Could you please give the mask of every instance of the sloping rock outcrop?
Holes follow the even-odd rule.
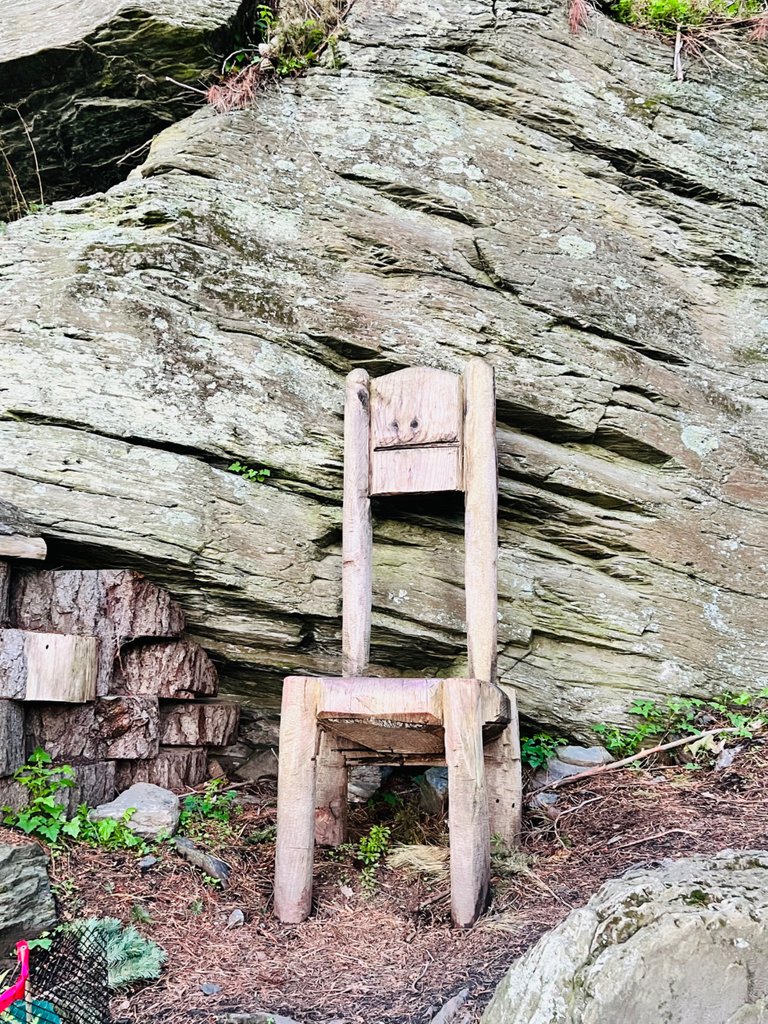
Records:
[[[654,869],[636,868],[602,886],[586,907],[574,911],[517,961],[500,984],[482,1018],[483,1024],[624,1024],[628,1021],[661,1021],[672,1024],[759,1024],[768,1015],[768,979],[765,968],[768,943],[764,921],[768,903],[768,853],[727,851],[716,856],[666,862]]]
[[[683,84],[671,80],[669,47],[595,14],[589,31],[572,38],[559,2],[360,0],[353,8],[341,71],[318,71],[259,96],[253,110],[221,116],[205,108],[159,135],[142,167],[104,197],[71,201],[11,226],[0,244],[0,490],[39,524],[59,565],[134,565],[184,603],[192,630],[218,660],[224,684],[264,704],[275,702],[285,671],[339,671],[342,377],[354,365],[378,373],[417,363],[459,370],[469,356],[484,355],[497,369],[500,458],[500,671],[516,687],[524,715],[586,736],[590,721],[619,722],[634,697],[765,685],[768,680],[766,593],[768,338],[765,147],[768,76],[760,48],[733,49],[714,77],[703,64]],[[464,655],[460,505],[438,498],[413,507],[377,506],[372,671],[460,674]],[[272,469],[269,484],[257,485],[225,471],[233,458]]]
[[[153,135],[200,104],[190,87],[199,89],[203,76],[213,70],[231,48],[243,14],[254,6],[246,0],[84,0],[52,4],[47,0],[5,0],[0,25],[0,218],[24,211],[28,205],[89,193],[116,183],[138,162],[136,153]]]

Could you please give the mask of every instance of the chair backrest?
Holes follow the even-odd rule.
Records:
[[[469,676],[491,682],[495,680],[497,636],[497,502],[498,488],[494,373],[483,359],[471,359],[462,375],[430,368],[408,368],[372,380],[364,369],[354,370],[347,376],[344,435],[345,444],[342,578],[343,600],[343,676],[365,675],[369,658],[372,591],[371,495],[463,491],[465,495],[465,584]]]

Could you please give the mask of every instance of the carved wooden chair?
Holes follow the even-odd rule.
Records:
[[[519,838],[521,799],[518,723],[513,692],[506,693],[495,684],[497,643],[497,470],[494,374],[482,359],[472,359],[461,376],[437,369],[409,368],[372,380],[364,370],[353,370],[347,378],[344,433],[345,449],[343,527],[343,678],[287,677],[284,683],[280,737],[275,888],[275,913],[284,923],[305,920],[311,909],[314,841],[333,846],[345,840],[348,766],[355,764],[445,764],[448,768],[451,900],[453,922],[458,926],[471,926],[488,903],[491,834],[497,834],[513,846]],[[374,678],[366,676],[369,654],[372,593],[371,495],[460,491],[465,492],[465,588],[469,677],[444,679]]]

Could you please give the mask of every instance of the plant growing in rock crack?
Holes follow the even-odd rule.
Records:
[[[227,467],[228,471],[241,476],[245,479],[253,482],[264,483],[271,475],[271,471],[265,467],[251,467],[238,461],[234,461]]]
[[[598,6],[618,22],[640,29],[652,31],[675,38],[673,68],[677,81],[684,80],[683,53],[692,57],[703,56],[703,50],[710,50],[721,33],[741,33],[749,42],[765,42],[768,38],[768,3],[764,0],[602,0],[598,5],[591,0],[567,0],[568,24],[572,33],[577,33],[587,25],[591,11]]]
[[[221,112],[246,107],[253,99],[257,91],[271,81],[300,74],[325,55],[324,59],[330,67],[341,67],[338,45],[344,15],[349,6],[338,0],[281,0],[278,6],[258,5],[253,26],[254,43],[229,54],[222,64],[222,81],[210,87],[207,93],[208,102]]]

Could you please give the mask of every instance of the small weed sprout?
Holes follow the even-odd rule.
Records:
[[[377,886],[376,873],[380,862],[389,849],[391,830],[388,826],[373,825],[366,836],[361,837],[354,854],[355,859],[362,862],[361,878],[363,889],[370,894],[375,892]]]
[[[262,467],[251,467],[238,461],[235,461],[227,467],[228,471],[241,476],[245,479],[254,482],[263,483],[271,476],[271,472],[268,468]]]
[[[190,794],[184,799],[179,824],[179,831],[193,840],[203,841],[209,845],[220,845],[230,841],[233,836],[233,820],[242,810],[235,804],[236,794],[234,790],[226,789],[226,782],[221,779],[213,779],[207,783],[203,792]]]

